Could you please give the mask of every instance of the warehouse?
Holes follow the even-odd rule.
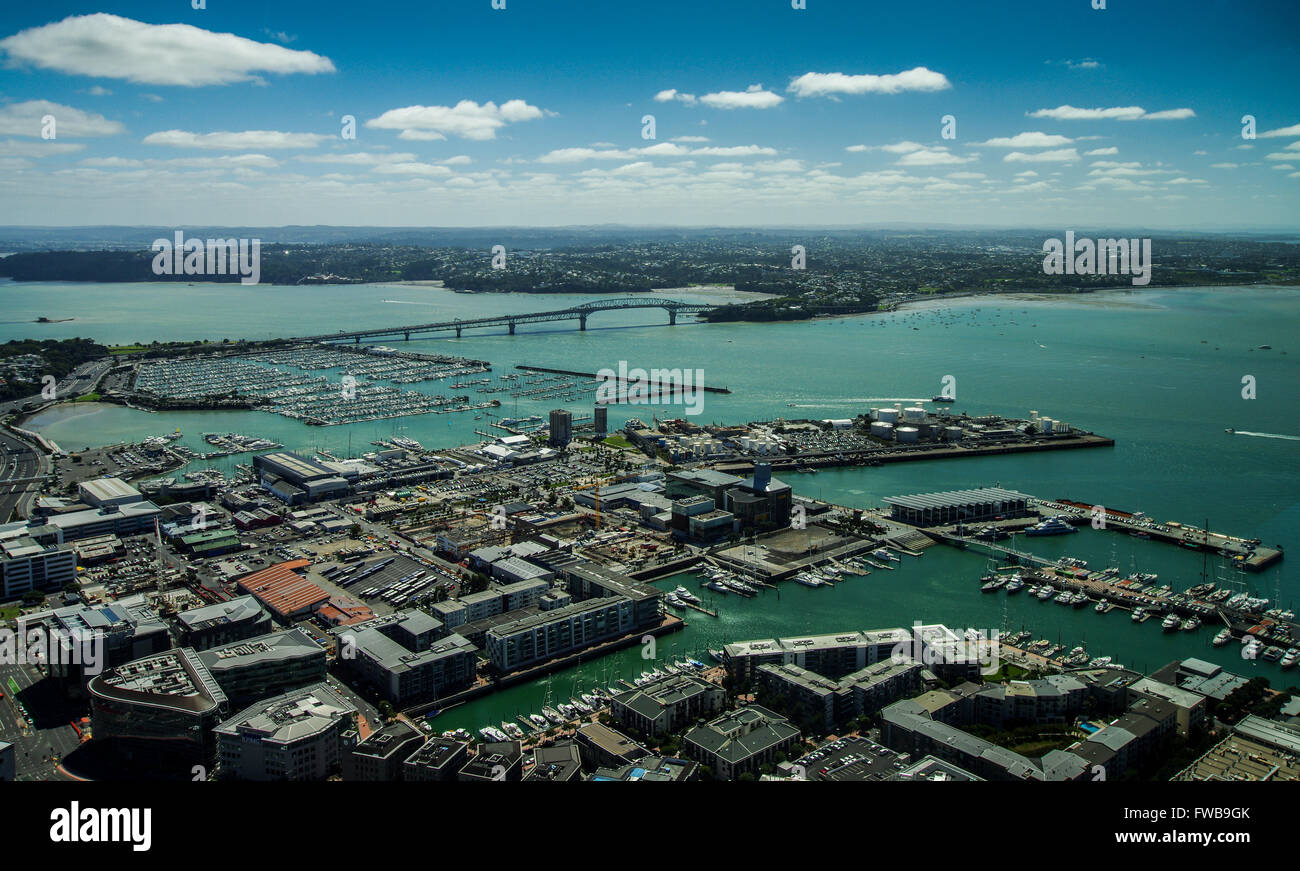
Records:
[[[1025,494],[994,487],[891,497],[883,501],[890,506],[892,520],[920,526],[933,526],[967,522],[974,522],[1025,516],[1029,513],[1028,502],[1031,497]]]

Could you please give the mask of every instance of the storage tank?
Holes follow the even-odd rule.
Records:
[[[1042,432],[1049,434],[1054,432],[1054,421],[1052,418],[1044,417],[1039,419],[1039,422]]]
[[[1030,410],[1030,420],[1037,420],[1039,413],[1035,410]]]
[[[896,439],[901,443],[914,443],[918,441],[918,430],[914,427],[904,426],[896,427]]]
[[[1068,423],[1060,421],[1055,421],[1055,433],[1068,434],[1071,432],[1071,428]]]
[[[883,408],[878,410],[878,420],[882,422],[891,423],[897,422],[899,418],[899,410],[890,408]]]
[[[879,408],[871,408],[869,411],[869,416],[870,420],[874,421],[879,420]]]
[[[892,440],[894,436],[894,427],[892,423],[878,421],[872,424],[870,431],[873,436],[887,440]]]
[[[917,427],[921,441],[932,441],[936,439],[936,435],[939,430],[938,425],[931,423],[920,423]]]
[[[953,442],[958,441],[962,438],[963,432],[962,427],[953,426],[945,427],[944,434],[945,441]]]

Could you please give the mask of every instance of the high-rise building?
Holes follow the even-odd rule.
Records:
[[[552,448],[566,447],[572,439],[572,413],[564,409],[552,409],[549,415],[549,425],[550,429],[549,444]]]
[[[603,438],[608,434],[608,407],[600,404],[594,407],[594,429],[596,436]]]

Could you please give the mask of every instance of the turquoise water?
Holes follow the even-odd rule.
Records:
[[[931,397],[947,374],[957,378],[957,411],[1027,416],[1030,409],[1116,439],[1114,448],[834,470],[791,477],[797,492],[850,505],[877,505],[886,495],[997,484],[1045,497],[1064,497],[1251,536],[1286,546],[1297,542],[1300,447],[1299,437],[1300,290],[1280,288],[1203,288],[1106,293],[1077,297],[959,299],[883,315],[790,324],[665,324],[667,315],[657,309],[598,314],[584,333],[571,324],[521,326],[516,337],[500,331],[412,342],[409,348],[487,359],[501,374],[522,363],[590,371],[626,360],[630,366],[703,369],[705,383],[730,387],[731,395],[707,394],[700,422],[730,422],[781,417],[848,418],[886,400]],[[1297,682],[1274,666],[1240,660],[1235,647],[1210,648],[1208,632],[1164,634],[1152,622],[1135,627],[1123,613],[1102,614],[977,590],[983,558],[937,547],[899,569],[849,581],[833,590],[788,585],[753,600],[721,599],[719,621],[698,614],[686,631],[661,640],[660,655],[674,656],[742,638],[935,622],[994,629],[1005,624],[1116,657],[1130,666],[1154,668],[1177,656],[1197,655],[1280,682]],[[474,295],[411,287],[244,288],[203,286],[0,284],[5,315],[0,338],[86,335],[105,343],[196,338],[267,337],[565,307],[586,296]],[[201,432],[231,430],[270,437],[291,447],[360,453],[373,439],[399,432],[434,448],[474,441],[472,415],[439,415],[319,429],[263,412],[188,412],[152,414],[108,406],[63,407],[42,414],[31,424],[69,449],[180,430],[196,449]],[[1087,529],[1078,535],[1033,541],[1034,550],[1082,556],[1094,565],[1155,572],[1179,589],[1197,582],[1203,566],[1197,553]],[[512,690],[444,714],[446,725],[478,726],[539,708],[547,688],[539,684]],[[634,649],[581,667],[584,687],[649,668]],[[1248,578],[1253,587],[1290,607],[1298,597],[1285,565]],[[633,416],[680,417],[680,408],[610,408],[611,425]],[[553,402],[528,402],[499,394],[503,414],[545,414]],[[580,675],[576,669],[555,677],[550,690],[557,700],[569,698]],[[720,299],[717,293],[675,291],[664,295],[683,300]],[[1242,399],[1242,377],[1254,376],[1258,399]],[[78,318],[67,324],[22,324],[39,316]],[[564,406],[582,415],[590,410],[576,403]],[[1226,434],[1225,426],[1261,435]]]

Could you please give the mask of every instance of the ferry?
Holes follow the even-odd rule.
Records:
[[[1226,627],[1216,634],[1212,640],[1212,644],[1217,647],[1227,645],[1232,639],[1232,634],[1230,629]]]
[[[1076,533],[1077,529],[1060,517],[1052,517],[1028,528],[1024,534],[1031,536],[1043,536]]]

